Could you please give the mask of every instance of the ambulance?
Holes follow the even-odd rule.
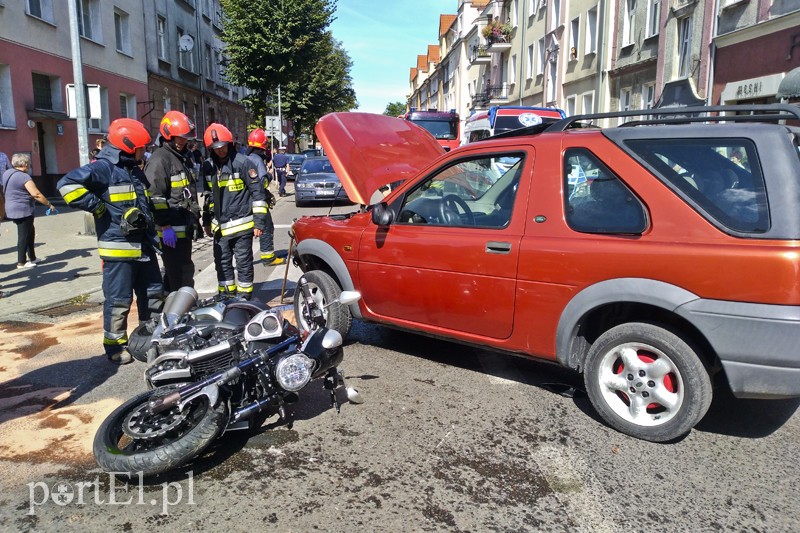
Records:
[[[558,108],[529,107],[517,106],[492,106],[486,111],[476,112],[467,119],[462,137],[462,145],[481,140],[503,132],[539,124],[543,122],[554,122],[566,117],[564,111]]]

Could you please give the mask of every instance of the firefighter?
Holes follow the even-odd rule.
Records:
[[[274,266],[286,263],[284,258],[276,257],[274,250],[274,225],[269,208],[274,207],[275,201],[273,196],[269,189],[271,175],[268,172],[266,163],[269,163],[267,149],[267,135],[260,127],[249,134],[248,139],[248,156],[255,166],[265,192],[267,203],[267,213],[265,219],[265,228],[259,239],[260,259],[265,266]]]
[[[188,138],[194,136],[195,125],[185,114],[178,111],[168,111],[164,116],[159,127],[160,135],[157,141],[159,146],[145,164],[144,172],[150,183],[149,191],[154,209],[154,219],[162,247],[162,259],[164,266],[164,288],[167,293],[174,291],[183,286],[194,286],[194,264],[192,260],[192,239],[200,224],[199,217],[200,212],[196,197],[193,174],[194,167],[193,154],[189,152],[187,146]]]
[[[102,261],[104,304],[104,347],[107,358],[115,364],[125,364],[132,361],[131,355],[125,350],[128,341],[127,321],[134,294],[136,295],[139,320],[145,321],[160,313],[163,303],[162,281],[156,255],[157,239],[150,206],[145,192],[144,175],[139,166],[145,149],[151,138],[144,126],[134,119],[123,118],[114,121],[109,125],[108,141],[98,154],[96,161],[67,173],[57,183],[59,192],[70,206],[94,214],[100,257]]]
[[[206,234],[214,239],[214,256],[220,294],[237,295],[249,300],[252,295],[254,274],[253,259],[253,237],[260,237],[266,225],[267,205],[265,193],[256,168],[248,157],[235,151],[233,136],[225,126],[212,122],[204,132],[204,144],[211,152],[202,169],[206,188],[210,193],[203,215],[203,224]],[[236,260],[236,272],[233,266],[234,256]]]

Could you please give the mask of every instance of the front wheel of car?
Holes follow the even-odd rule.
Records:
[[[321,308],[326,322],[325,327],[338,331],[346,339],[352,324],[352,317],[349,307],[338,302],[333,303],[343,290],[330,275],[321,270],[312,270],[304,274],[308,287],[317,306]],[[294,301],[294,309],[298,326],[302,329],[311,330],[307,317],[306,304],[299,287],[295,290]]]
[[[584,373],[584,378],[588,395],[595,409],[612,428],[636,438],[656,442],[670,441],[688,433],[706,414],[712,400],[712,389],[709,375],[694,349],[679,336],[662,327],[647,323],[627,323],[615,327],[602,334],[592,346],[587,357]]]

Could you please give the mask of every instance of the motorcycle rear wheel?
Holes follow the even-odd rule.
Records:
[[[177,407],[156,415],[147,414],[146,407],[151,398],[165,395],[177,389],[177,385],[169,385],[148,391],[127,401],[108,416],[101,425],[94,438],[93,451],[97,464],[107,472],[125,473],[135,475],[141,472],[144,477],[160,474],[179,467],[203,452],[222,432],[228,419],[228,410],[226,402],[218,402],[218,406],[210,406],[207,397],[201,396],[190,402],[181,413]]]

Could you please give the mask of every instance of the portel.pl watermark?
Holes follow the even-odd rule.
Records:
[[[130,505],[145,505],[153,507],[160,506],[162,515],[168,515],[170,507],[183,503],[194,506],[193,479],[193,471],[188,471],[187,489],[184,494],[184,486],[178,482],[165,482],[160,484],[161,490],[156,489],[159,485],[148,486],[146,492],[142,472],[137,473],[138,482],[135,486],[122,481],[115,476],[128,476],[125,472],[109,472],[107,483],[98,476],[92,481],[80,481],[72,483],[61,481],[50,484],[42,482],[33,482],[27,483],[29,490],[29,509],[26,515],[35,515],[37,507],[51,503],[59,506],[82,505],[109,505],[113,506]]]

